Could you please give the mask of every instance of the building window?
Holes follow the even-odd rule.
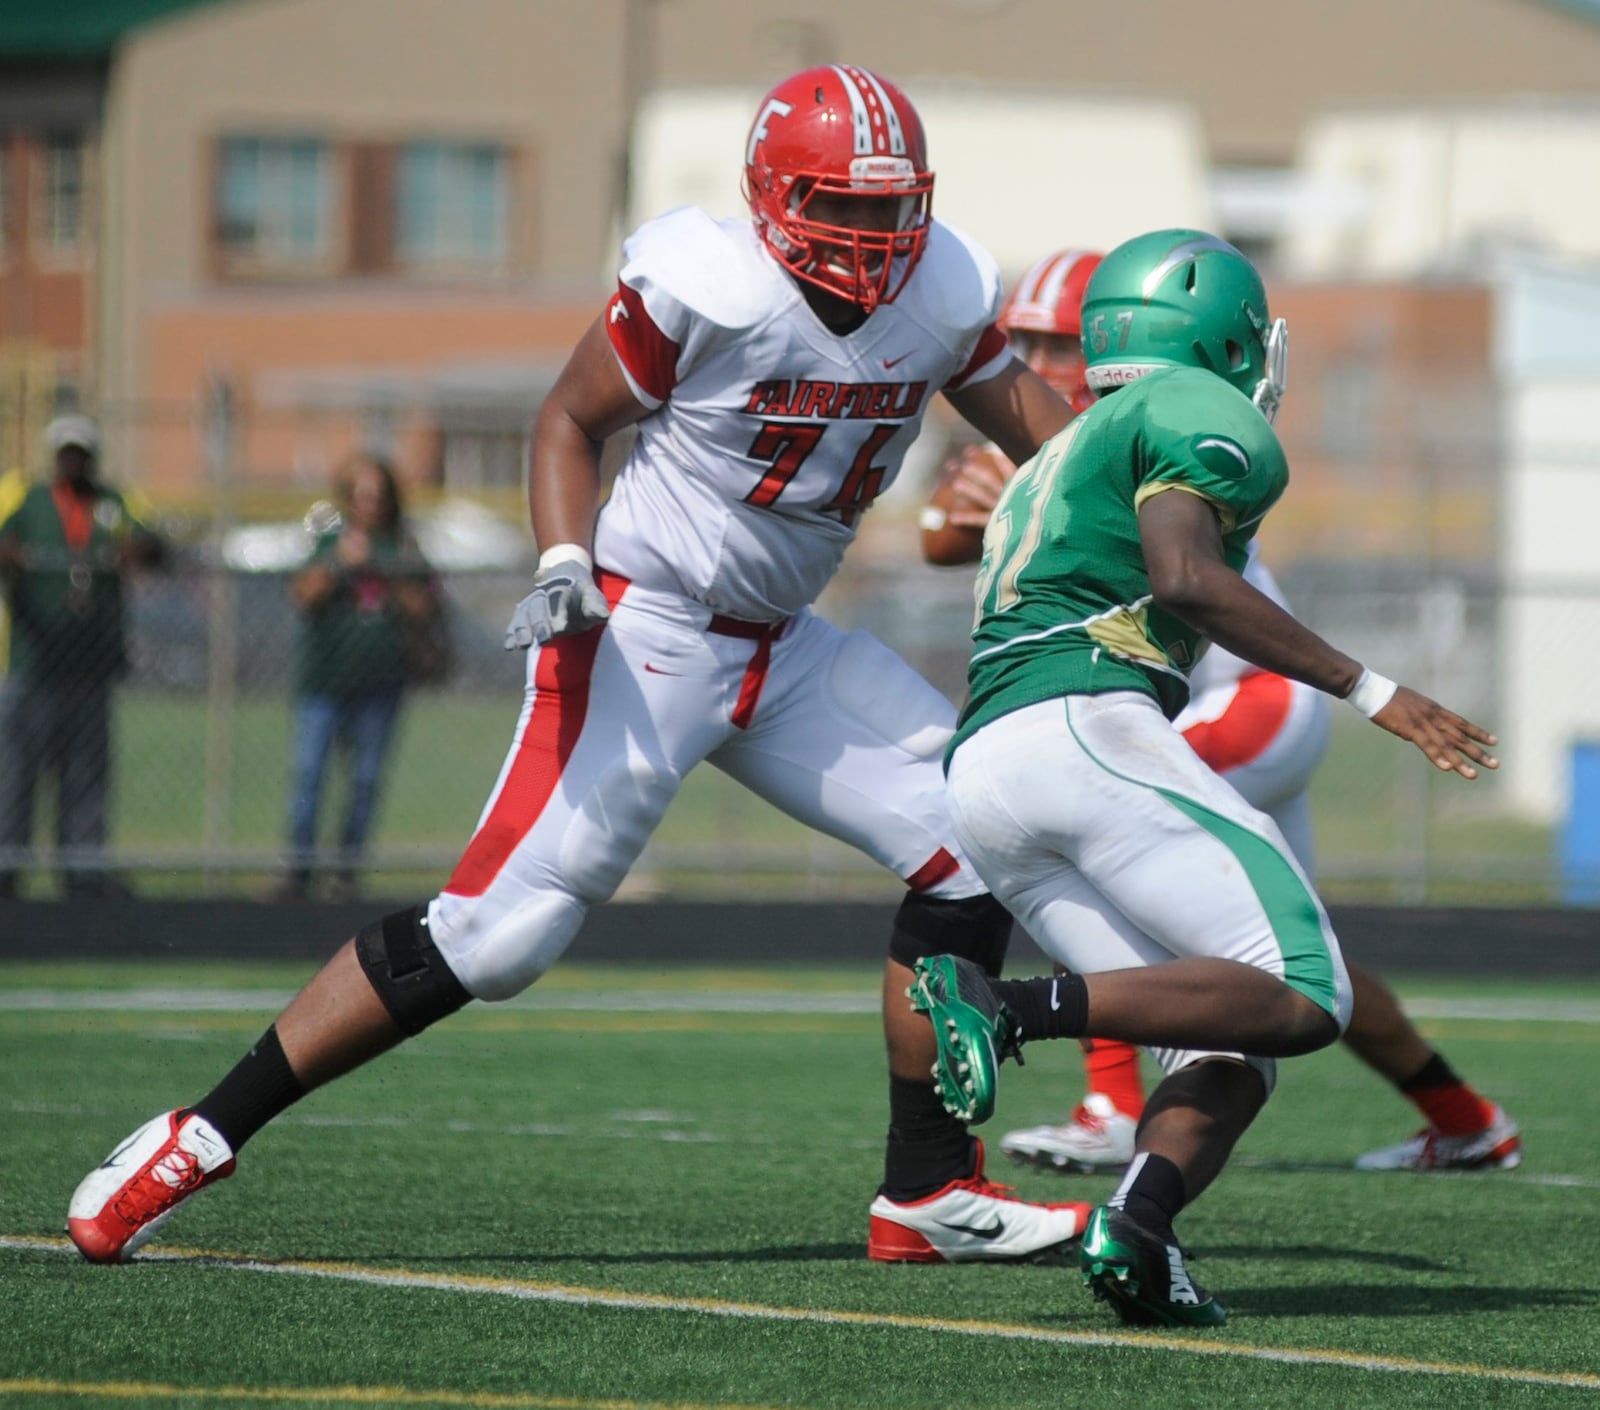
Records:
[[[85,146],[78,136],[53,136],[46,139],[40,154],[39,196],[35,208],[35,227],[37,243],[50,255],[75,255],[83,245],[86,207],[85,168]]]
[[[216,226],[218,246],[230,265],[246,264],[262,268],[290,268],[325,265],[330,256],[333,198],[332,161],[328,144],[314,138],[227,138],[220,144]]]
[[[499,268],[505,261],[507,243],[508,165],[506,149],[492,144],[418,142],[403,148],[398,186],[398,253],[402,264],[417,268]]]

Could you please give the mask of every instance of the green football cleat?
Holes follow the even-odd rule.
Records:
[[[930,1014],[939,1057],[933,1068],[935,1086],[946,1109],[958,1119],[976,1125],[993,1115],[1000,1062],[1012,1055],[1022,1064],[1014,1017],[994,993],[984,972],[971,961],[950,954],[921,958],[915,966],[916,980],[907,993],[915,1010]]]
[[[1080,1242],[1079,1262],[1083,1280],[1097,1298],[1109,1301],[1125,1324],[1182,1327],[1220,1327],[1227,1319],[1226,1309],[1189,1276],[1181,1249],[1146,1231],[1121,1211],[1102,1205],[1094,1210]]]

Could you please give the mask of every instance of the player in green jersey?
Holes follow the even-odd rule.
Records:
[[[951,1109],[973,1121],[992,1113],[998,1062],[1029,1039],[1086,1035],[1147,1045],[1168,1074],[1150,1098],[1124,1182],[1090,1222],[1079,1255],[1086,1282],[1128,1321],[1215,1326],[1226,1313],[1189,1275],[1173,1231],[1173,1218],[1211,1182],[1272,1089],[1275,1060],[1332,1043],[1350,1018],[1350,983],[1325,911],[1278,828],[1207,768],[1168,723],[1188,698],[1187,673],[1210,640],[1259,666],[1335,694],[1463,778],[1495,765],[1489,732],[1420,694],[1371,673],[1293,618],[1242,578],[1248,543],[1288,482],[1285,457],[1271,425],[1285,386],[1288,332],[1270,317],[1260,275],[1237,249],[1203,232],[1168,229],[1130,240],[1107,256],[1087,287],[1082,318],[1090,383],[1102,396],[1012,478],[985,533],[968,701],[949,754],[950,803],[959,839],[986,883],[1070,975],[997,982],[952,956],[922,961],[912,1002],[932,1017],[940,1052],[940,1088]]]

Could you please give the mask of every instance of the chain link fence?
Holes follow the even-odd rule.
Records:
[[[58,577],[62,598],[122,588],[127,664],[111,694],[107,847],[83,846],[57,824],[72,808],[70,769],[41,778],[27,840],[0,844],[0,874],[14,873],[17,895],[54,897],[71,869],[113,877],[145,896],[267,894],[287,867],[295,708],[294,661],[300,622],[289,582],[313,542],[304,522],[342,456],[379,438],[394,451],[411,494],[412,525],[442,584],[451,653],[446,678],[406,690],[357,884],[375,895],[427,894],[446,879],[497,777],[521,705],[523,657],[502,650],[503,624],[530,579],[534,554],[510,466],[518,463],[527,399],[519,388],[515,406],[443,423],[415,408],[373,407],[240,415],[224,391],[198,407],[105,412],[107,478],[145,491],[132,505],[168,538],[164,568],[122,573],[120,561],[33,564]],[[1502,719],[1506,623],[1521,614],[1551,634],[1531,647],[1556,652],[1600,629],[1600,596],[1585,585],[1506,585],[1495,563],[1495,448],[1432,444],[1442,470],[1411,473],[1402,493],[1378,471],[1347,483],[1342,498],[1315,475],[1275,513],[1266,553],[1300,617],[1355,656],[1501,730],[1507,773],[1517,766],[1516,722]],[[1437,773],[1411,749],[1340,709],[1329,755],[1313,787],[1322,885],[1334,901],[1539,903],[1561,899],[1564,801],[1532,810],[1496,776],[1471,784]],[[893,897],[898,885],[848,848],[804,830],[706,768],[691,776],[623,891],[636,897]],[[971,574],[925,567],[916,556],[915,512],[930,468],[926,454],[876,510],[820,609],[840,624],[873,630],[957,701],[963,692]],[[338,841],[348,783],[336,772],[324,800],[313,886],[352,881]],[[1580,663],[1567,677],[1572,692],[1587,691]],[[1543,594],[1559,590],[1561,613],[1545,612]],[[16,657],[1,690],[19,688]],[[0,753],[0,771],[20,768],[18,758]],[[1364,500],[1370,523],[1349,507]]]

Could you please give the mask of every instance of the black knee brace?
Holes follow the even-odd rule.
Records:
[[[461,985],[434,944],[426,926],[426,907],[418,906],[388,916],[358,932],[355,942],[357,956],[369,981],[399,1028],[410,1037],[464,1006],[472,997]]]
[[[903,900],[896,917],[889,948],[890,959],[907,967],[913,967],[918,959],[934,954],[955,954],[975,962],[993,978],[1000,974],[1010,937],[1013,917],[989,894],[956,900],[942,900],[911,892]]]

